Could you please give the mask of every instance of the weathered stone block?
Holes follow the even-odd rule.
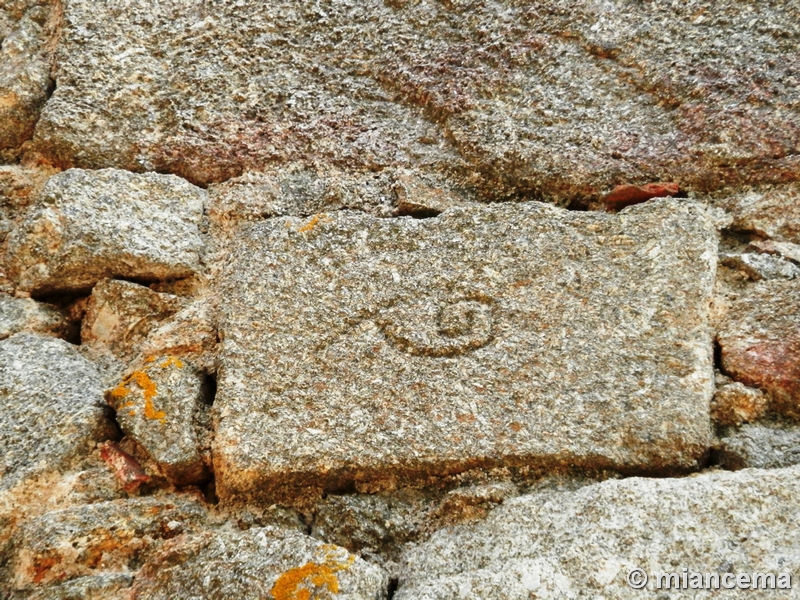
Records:
[[[72,328],[66,319],[65,315],[53,305],[37,302],[29,298],[17,298],[0,294],[0,339],[4,339],[18,332],[25,331],[40,333],[60,337],[65,337],[71,332]]]
[[[58,26],[59,10],[57,3],[49,0],[24,0],[20,2],[5,2],[0,7],[0,103],[0,155],[5,161],[15,156],[21,144],[31,138],[41,110],[45,103],[51,83],[50,76],[53,43],[50,39]]]
[[[759,468],[780,468],[800,464],[800,427],[768,426],[757,424],[743,425],[740,430],[722,438],[718,451],[719,462],[724,467],[730,469],[738,469],[754,467]]]
[[[338,546],[323,543],[296,531],[268,527],[250,529],[244,532],[229,531],[181,537],[168,544],[161,553],[145,564],[135,581],[132,598],[136,600],[166,600],[174,598],[195,597],[207,600],[221,600],[229,598],[273,598],[277,600],[289,600],[341,598],[348,600],[380,600],[386,597],[388,582],[385,572],[378,566],[369,563]]]
[[[290,488],[341,489],[367,482],[389,486],[416,478],[502,464],[596,467],[652,471],[693,468],[710,441],[709,403],[714,384],[707,312],[716,262],[716,235],[701,206],[658,200],[616,215],[569,212],[538,203],[449,209],[436,219],[381,219],[350,213],[276,219],[243,228],[219,286],[221,350],[214,457],[219,494],[224,498],[280,496]]]
[[[117,412],[117,420],[124,433],[140,444],[171,481],[179,485],[195,483],[205,478],[207,470],[200,454],[197,431],[206,393],[203,374],[190,364],[175,356],[149,356],[143,363],[127,373],[115,388],[107,392],[107,399]]]
[[[181,298],[170,294],[162,294],[140,285],[126,281],[112,280],[103,280],[95,286],[89,299],[86,312],[81,325],[81,343],[96,350],[110,353],[122,360],[128,360],[136,356],[142,343],[151,331],[157,327],[159,323],[179,310],[184,304]]]
[[[112,169],[89,171],[74,169],[52,176],[39,196],[7,240],[8,268],[20,289],[37,293],[83,291],[90,289],[100,279],[117,276],[151,281],[187,277],[200,270],[204,243],[199,229],[202,218],[205,192],[174,176],[150,174],[140,175]]]
[[[795,533],[799,527],[800,467],[769,471],[749,470],[736,473],[714,472],[684,479],[655,479],[631,478],[590,485],[573,492],[545,492],[508,500],[481,523],[444,530],[405,555],[396,600],[454,600],[459,599],[506,600],[590,598],[639,599],[645,597],[695,598],[714,597],[720,592],[689,587],[689,573],[745,573],[773,573],[773,589],[741,589],[724,589],[724,598],[780,597],[799,598],[796,577],[800,564],[800,538]],[[685,568],[688,582],[678,591],[674,582],[659,590],[655,573],[677,573],[681,581]],[[632,589],[626,578],[633,569],[642,569],[650,579],[644,589]],[[795,590],[778,589],[777,574],[789,573]]]
[[[9,488],[22,479],[68,467],[87,455],[95,442],[113,434],[113,428],[104,415],[103,385],[101,375],[93,364],[82,356],[75,347],[59,339],[28,333],[19,333],[0,342],[0,447],[4,448],[0,456],[0,489]]]
[[[36,584],[56,583],[75,578],[107,572],[128,572],[131,567],[136,567],[167,540],[183,533],[191,533],[205,523],[207,514],[204,507],[195,497],[186,494],[110,501],[52,511],[31,519],[21,526],[15,535],[17,554],[12,566],[14,586],[18,589],[24,589]]]

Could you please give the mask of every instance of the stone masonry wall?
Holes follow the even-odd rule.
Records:
[[[800,1],[324,0],[112,0],[0,0],[0,600],[451,599],[800,598]]]

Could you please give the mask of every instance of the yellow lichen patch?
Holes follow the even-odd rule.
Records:
[[[150,355],[145,359],[145,363],[151,363],[156,361],[156,356],[152,355]]]
[[[311,585],[317,588],[324,588],[331,593],[338,593],[339,589],[338,579],[332,568],[325,565],[320,565],[312,562],[287,571],[280,576],[270,591],[276,600],[312,600],[312,591],[303,586]],[[319,598],[318,594],[315,592],[313,598]]]
[[[131,392],[126,388],[124,386],[124,382],[118,385],[115,389],[111,391],[111,397],[118,399],[123,398]]]
[[[164,420],[167,414],[162,411],[157,411],[153,403],[153,399],[157,394],[157,386],[150,378],[145,371],[139,371],[137,370],[126,376],[118,386],[111,393],[112,397],[117,398],[122,398],[130,394],[130,390],[126,387],[129,383],[134,382],[141,388],[145,400],[144,413],[146,418],[153,420]],[[127,402],[124,407],[132,406],[134,402]]]
[[[355,556],[349,554],[346,561],[342,562],[336,559],[338,554],[342,553],[342,548],[334,545],[327,544],[321,547],[324,553],[324,564],[310,562],[300,567],[288,570],[281,575],[271,589],[271,593],[276,600],[312,600],[326,598],[339,592],[339,583],[336,572],[350,568],[355,560]]]
[[[182,369],[184,365],[183,361],[178,358],[173,356],[169,356],[163,363],[160,364],[161,368],[165,368],[171,365],[173,365],[180,369]]]
[[[166,418],[166,413],[162,411],[157,411],[155,407],[151,398],[145,398],[145,404],[144,413],[146,418],[153,420],[158,420],[162,421]]]
[[[297,232],[300,233],[307,232],[312,230],[319,224],[324,221],[329,220],[324,213],[312,216],[308,223],[298,229]]]

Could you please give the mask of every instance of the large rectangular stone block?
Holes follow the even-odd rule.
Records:
[[[329,490],[402,484],[422,476],[450,474],[476,467],[528,465],[613,468],[628,472],[654,472],[692,468],[707,450],[710,439],[709,402],[713,387],[712,348],[707,316],[715,270],[716,234],[702,207],[668,199],[651,202],[616,214],[570,212],[537,203],[449,209],[436,219],[381,219],[349,212],[263,221],[241,229],[218,288],[222,345],[214,452],[221,497],[276,499],[303,487]]]

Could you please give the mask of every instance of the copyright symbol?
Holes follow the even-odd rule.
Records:
[[[643,569],[636,568],[630,571],[627,576],[627,582],[630,587],[634,589],[641,589],[647,586],[648,581],[648,577],[646,573]]]

